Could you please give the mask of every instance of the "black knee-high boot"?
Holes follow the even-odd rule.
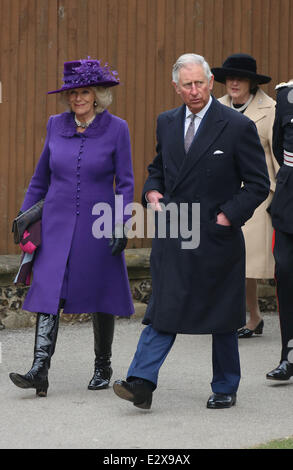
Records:
[[[113,372],[111,366],[112,344],[113,340],[115,319],[113,315],[102,313],[93,313],[92,317],[94,336],[95,366],[94,374],[88,386],[88,390],[96,390],[103,389],[108,387]]]
[[[35,334],[34,357],[32,368],[24,375],[16,373],[9,373],[10,378],[15,385],[21,388],[35,388],[38,396],[43,397],[47,396],[47,390],[49,386],[48,377],[48,372],[50,365],[51,358],[54,353],[58,330],[59,322],[59,309],[56,315],[40,313],[37,314],[37,318]]]

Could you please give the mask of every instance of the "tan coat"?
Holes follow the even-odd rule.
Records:
[[[266,210],[272,199],[276,184],[276,174],[279,168],[279,165],[273,154],[272,145],[272,131],[275,114],[275,101],[266,94],[259,88],[252,102],[249,105],[244,114],[252,120],[256,125],[261,142],[265,152],[271,187],[269,197],[256,209],[252,218],[246,222],[243,228],[243,232],[246,245],[246,277],[258,279],[270,279],[274,277],[274,259],[272,253],[272,238],[273,230],[270,217]],[[231,103],[229,96],[226,95],[218,100],[223,104],[230,107]]]

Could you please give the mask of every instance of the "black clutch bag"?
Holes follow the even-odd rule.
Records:
[[[19,244],[24,233],[28,226],[37,221],[41,219],[42,215],[42,211],[44,202],[43,198],[30,208],[18,216],[14,219],[12,227],[12,231],[14,235],[14,240],[15,244]]]

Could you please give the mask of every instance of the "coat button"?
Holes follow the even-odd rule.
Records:
[[[78,211],[75,213],[78,215],[81,213]]]

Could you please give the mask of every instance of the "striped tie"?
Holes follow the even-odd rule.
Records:
[[[196,116],[197,115],[193,114],[190,117],[190,124],[187,130],[184,141],[185,151],[187,154],[193,140],[195,131],[194,120]]]

